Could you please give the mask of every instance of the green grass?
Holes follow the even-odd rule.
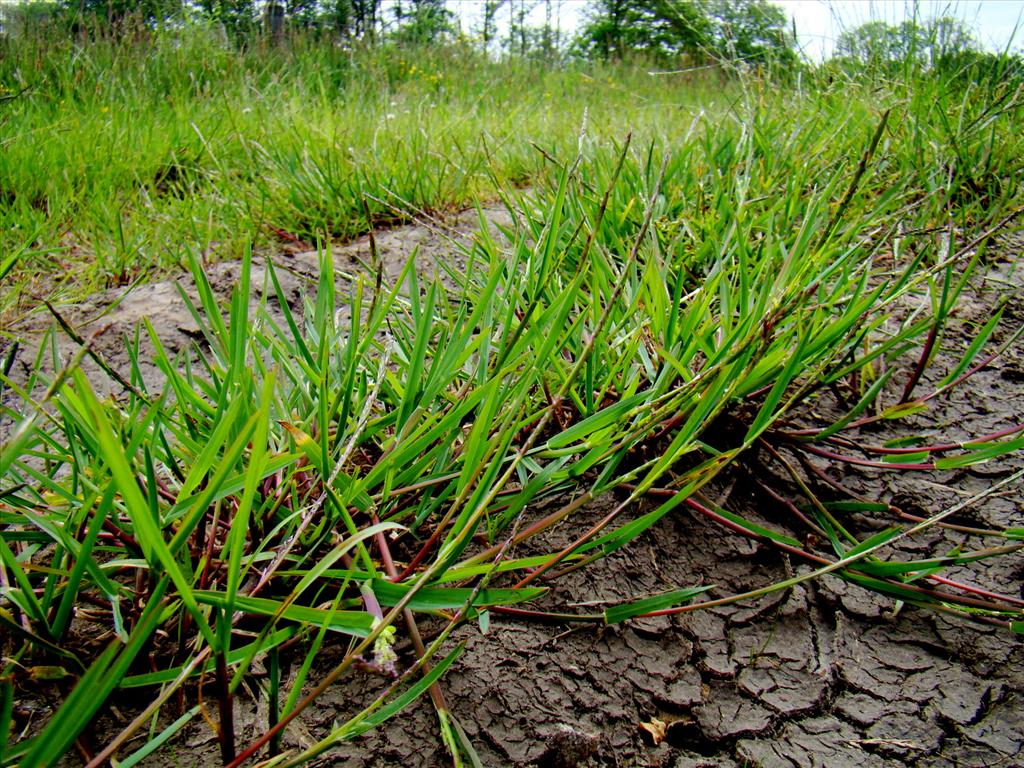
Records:
[[[988,237],[1019,212],[1020,104],[1011,83],[976,81],[967,87],[931,72],[903,82],[828,82],[829,72],[807,73],[799,88],[754,78],[667,79],[634,67],[541,69],[522,63],[467,63],[457,52],[344,51],[324,46],[233,53],[198,35],[179,48],[168,34],[146,53],[130,44],[105,42],[79,49],[27,41],[0,65],[6,87],[32,86],[5,110],[4,205],[11,273],[19,282],[48,277],[64,259],[79,291],[141,271],[187,265],[200,289],[194,313],[208,345],[171,358],[148,326],[167,384],[149,391],[136,367],[118,398],[99,398],[73,358],[48,369],[50,337],[28,382],[2,376],[4,417],[12,426],[0,457],[0,620],[8,637],[0,689],[0,763],[53,765],[116,690],[144,690],[152,703],[104,752],[137,762],[200,716],[173,703],[201,674],[216,711],[223,763],[278,754],[278,730],[359,661],[390,670],[395,635],[411,638],[418,661],[404,660],[361,710],[304,753],[281,752],[275,765],[297,765],[397,714],[418,696],[429,695],[454,762],[471,761],[472,747],[447,712],[442,679],[461,651],[444,644],[455,626],[493,614],[604,625],[758,596],[828,572],[901,601],[1021,632],[1020,604],[935,578],[943,571],[1019,550],[1021,529],[978,531],[976,550],[941,550],[904,562],[890,545],[947,521],[957,507],[910,526],[858,531],[848,511],[886,511],[873,500],[819,497],[798,466],[808,454],[844,462],[860,449],[856,427],[915,413],[993,352],[997,313],[939,386],[921,383],[966,281],[983,260]],[[462,254],[470,268],[424,284],[411,267],[379,292],[370,273],[339,294],[329,248],[322,249],[319,286],[300,313],[250,310],[252,246],[266,243],[275,227],[302,238],[350,236],[367,227],[364,200],[378,216],[394,216],[387,199],[437,209],[499,192],[519,214],[509,243],[482,234]],[[560,574],[616,551],[684,507],[810,564],[815,570],[735,596],[690,583],[587,614],[551,604],[545,587]],[[802,526],[769,528],[706,499],[701,489],[736,466],[770,460],[792,469]],[[957,446],[918,446],[891,467],[932,471],[994,460],[1024,447],[1017,428]],[[40,668],[68,679],[62,706],[31,739],[11,737],[12,703]],[[259,657],[268,659],[259,685],[272,713],[262,738],[242,744],[232,728],[232,696]],[[243,256],[243,273],[228,305],[220,307],[201,266],[209,248],[219,257]],[[807,408],[825,390],[842,391],[849,412],[828,422]],[[285,646],[302,658],[299,683],[282,691],[277,657]],[[603,520],[580,523],[582,505],[601,496],[615,499]],[[312,660],[325,643],[345,649],[341,663],[326,674]],[[168,727],[128,751],[125,742],[162,712]],[[541,535],[556,524],[571,532],[571,545],[550,551]],[[444,629],[424,648],[416,624],[425,619]],[[143,650],[159,660],[156,671],[137,663]],[[346,302],[355,321],[342,324],[336,309]],[[264,295],[283,294],[271,271]],[[84,638],[105,629],[100,651]],[[72,619],[85,600],[93,619]]]
[[[438,50],[349,50],[315,40],[284,51],[258,47],[242,52],[219,45],[208,30],[159,34],[147,46],[104,40],[84,47],[52,38],[0,41],[0,85],[22,96],[0,106],[5,124],[0,165],[0,244],[7,250],[37,241],[41,252],[25,259],[24,270],[44,273],[72,295],[130,281],[141,271],[183,265],[187,249],[208,249],[219,258],[239,257],[244,250],[294,236],[313,243],[320,237],[349,238],[370,228],[362,204],[366,200],[375,225],[399,220],[414,209],[441,210],[495,194],[499,184],[526,182],[547,170],[534,141],[557,158],[573,155],[584,114],[595,137],[620,137],[633,127],[645,137],[677,138],[700,108],[725,108],[738,94],[718,95],[718,77],[707,83],[649,77],[642,68],[569,67],[556,70],[531,62],[493,63],[467,46]]]
[[[143,43],[103,38],[86,46],[50,35],[0,40],[0,89],[18,97],[0,102],[0,246],[6,254],[18,253],[16,278],[43,278],[37,293],[74,299],[100,288],[124,284],[155,269],[181,268],[188,250],[204,250],[219,258],[237,258],[247,249],[297,238],[313,243],[323,237],[347,239],[370,228],[362,201],[366,200],[375,225],[400,220],[412,211],[462,207],[508,183],[523,183],[552,171],[534,143],[556,158],[572,157],[585,114],[590,135],[601,144],[632,131],[640,144],[679,142],[697,113],[732,122],[743,95],[733,80],[717,72],[653,77],[645,66],[571,64],[557,69],[532,61],[493,62],[468,46],[436,49],[351,49],[301,37],[287,50],[255,46],[241,52],[219,42],[210,29],[159,32]],[[999,182],[996,164],[1010,159],[991,152],[994,122],[1005,123],[1016,107],[1009,76],[973,87],[994,92],[972,94],[971,102],[988,104],[992,114],[966,112],[975,123],[943,122],[949,96],[937,100],[931,88],[882,95],[892,103],[911,101],[907,114],[925,120],[901,154],[904,173],[926,175],[916,183],[921,192],[941,198],[971,183],[972,192]],[[866,89],[843,78],[824,91],[812,83],[808,93],[762,85],[755,97],[769,101],[780,120],[819,113],[822,133],[835,133],[834,158],[856,150],[868,103],[876,104],[881,88]]]

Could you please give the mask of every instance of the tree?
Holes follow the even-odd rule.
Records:
[[[326,21],[339,33],[344,37],[362,39],[373,38],[377,33],[380,16],[381,0],[328,0],[323,6]]]
[[[117,23],[130,16],[138,18],[144,22],[151,23],[164,20],[181,13],[183,9],[182,0],[62,0],[59,4],[64,12],[82,17],[105,19],[109,23]]]
[[[530,46],[530,35],[527,28],[526,21],[528,14],[532,11],[536,4],[535,0],[509,0],[510,6],[510,11],[508,48],[510,54],[517,53],[521,56],[525,57]]]
[[[285,16],[290,20],[292,25],[307,28],[317,28],[330,20],[326,12],[330,9],[316,0],[271,0],[265,7],[264,14],[266,18],[267,11],[275,2],[284,5]]]
[[[836,55],[866,65],[895,60],[898,37],[897,29],[883,21],[872,21],[861,25],[852,30],[845,31],[839,36],[836,46]]]
[[[700,59],[710,57],[727,60],[741,60],[759,63],[774,61],[795,62],[794,41],[788,33],[786,15],[782,9],[762,0],[600,0],[592,5],[590,14],[577,42],[577,49],[586,54],[618,59],[630,51],[639,51],[659,57],[674,57],[685,54]]]
[[[930,62],[934,66],[946,57],[963,52],[978,50],[976,40],[964,23],[957,19],[949,17],[940,17],[931,21],[927,27],[927,35],[925,39]]]
[[[395,34],[396,38],[405,42],[417,44],[425,44],[437,41],[454,30],[454,14],[446,8],[444,0],[408,0],[408,5],[396,1],[393,9],[398,28]]]
[[[795,63],[794,41],[787,31],[787,18],[783,9],[764,0],[705,0],[704,7],[711,18],[715,49],[720,58],[745,61],[751,63],[767,63],[772,61],[787,64]]]
[[[965,52],[978,50],[975,41],[967,27],[960,20],[948,17],[940,17],[926,21],[922,24],[913,19],[892,25],[882,21],[873,21],[841,34],[837,42],[836,52],[837,56],[862,66],[880,67],[884,68],[905,64],[924,65],[934,67],[950,57]]]
[[[497,28],[496,23],[498,12],[504,4],[506,0],[484,0],[483,5],[483,15],[482,34],[484,49],[489,49],[490,45],[495,38],[497,33]]]
[[[236,38],[243,38],[259,27],[259,14],[252,0],[199,0],[198,7],[207,17],[221,23],[227,31]]]
[[[709,43],[710,22],[699,4],[674,0],[598,0],[591,7],[585,23],[577,39],[576,49],[585,55],[620,59],[630,51],[641,52],[658,57],[666,57],[699,51]]]

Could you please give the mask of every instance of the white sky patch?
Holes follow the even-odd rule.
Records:
[[[920,0],[915,3],[902,0],[775,0],[796,23],[799,44],[810,60],[820,61],[834,51],[835,42],[843,31],[852,29],[866,22],[878,20],[893,24],[915,18],[922,20],[944,16],[959,18],[971,30],[982,47],[990,51],[1020,50],[1024,39],[1024,0]]]

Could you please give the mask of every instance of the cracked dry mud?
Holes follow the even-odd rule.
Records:
[[[909,608],[896,611],[893,601],[829,576],[759,600],[603,629],[524,624],[493,616],[489,635],[465,625],[451,639],[466,642],[465,652],[441,684],[455,717],[468,734],[484,766],[622,766],[802,768],[806,766],[1024,767],[1024,643],[1007,632]],[[713,596],[753,589],[809,568],[763,545],[747,541],[687,512],[667,517],[630,546],[557,581],[546,599],[553,607],[600,600],[616,601],[680,586],[714,584]],[[1024,413],[1024,342],[1018,340],[1003,356],[920,416],[870,429],[871,443],[921,432],[953,441],[1007,427]],[[955,472],[895,475],[849,466],[817,465],[847,487],[919,515],[931,515],[981,490],[1024,465],[1020,457]],[[188,347],[198,333],[170,281],[139,288],[99,321],[88,318],[120,295],[113,291],[71,312],[86,337],[100,329],[98,348],[116,367],[126,364],[121,336],[146,314],[173,350]],[[321,758],[324,765],[428,767],[447,764],[429,698],[424,697],[398,718]],[[986,278],[976,280],[944,340],[944,351],[922,385],[937,381],[969,341],[967,329],[984,321],[998,296],[1011,292],[999,343],[1024,321],[1019,263],[1021,240],[1007,240]],[[383,688],[383,679],[359,670],[331,689],[286,734],[286,743],[309,744]],[[788,514],[754,485],[751,472],[772,472],[768,458],[756,456],[714,486],[707,495],[765,525],[791,530]],[[406,227],[376,236],[387,273],[395,275],[415,245],[425,270],[450,251],[448,244],[423,227]],[[1008,487],[958,516],[967,525],[1021,526],[1022,497],[1020,485]],[[1014,595],[1020,594],[1024,563],[1018,554],[951,575]],[[188,731],[180,751],[166,751],[150,765],[217,765],[218,754],[211,729],[200,724]],[[285,289],[297,304],[316,269],[315,255],[300,254],[274,260],[292,271],[283,274]],[[548,550],[571,541],[574,531],[602,516],[614,498],[592,504],[534,545]],[[262,731],[266,704],[243,690],[237,700],[240,743]],[[900,545],[914,555],[971,542],[961,534],[931,531]],[[209,270],[215,289],[225,295],[238,273],[238,264],[219,264]],[[338,265],[355,267],[368,249],[365,239],[336,251]],[[892,520],[854,514],[850,524],[863,535],[887,526]],[[637,725],[657,718],[666,724],[665,740],[653,746]],[[345,649],[326,647],[317,664],[327,671]],[[107,713],[95,732],[116,733],[123,721]],[[453,224],[469,232],[476,216],[463,214]],[[509,221],[496,209],[487,210],[492,221]],[[154,367],[143,372],[153,383],[160,377]],[[788,488],[788,480],[774,476],[775,487]]]

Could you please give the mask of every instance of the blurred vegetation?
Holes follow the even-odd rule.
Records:
[[[383,4],[376,0],[287,4],[279,33],[263,27],[263,12],[251,2],[192,5],[87,0],[68,4],[4,6],[6,33],[0,37],[0,246],[17,285],[43,284],[0,296],[0,314],[20,310],[31,295],[71,298],[106,286],[124,284],[153,269],[180,268],[192,248],[217,258],[237,258],[247,249],[285,242],[351,238],[378,224],[404,220],[416,210],[445,210],[494,194],[502,184],[524,184],[554,169],[535,144],[554,158],[575,152],[582,122],[597,143],[634,131],[638,139],[672,142],[701,111],[724,115],[741,96],[740,79],[753,75],[766,98],[780,105],[799,99],[806,88],[816,95],[796,108],[867,86],[895,96],[939,92],[936,104],[972,92],[992,106],[992,113],[979,115],[979,130],[1007,108],[1024,68],[1018,56],[980,52],[969,32],[946,18],[924,27],[869,25],[843,36],[838,57],[817,66],[799,60],[779,9],[763,2],[595,2],[574,40],[567,39],[550,12],[541,28],[526,24],[527,4],[490,0],[482,5],[477,29],[459,33],[454,19],[438,1]],[[972,169],[965,154],[955,166],[982,188],[995,160],[988,154]]]

